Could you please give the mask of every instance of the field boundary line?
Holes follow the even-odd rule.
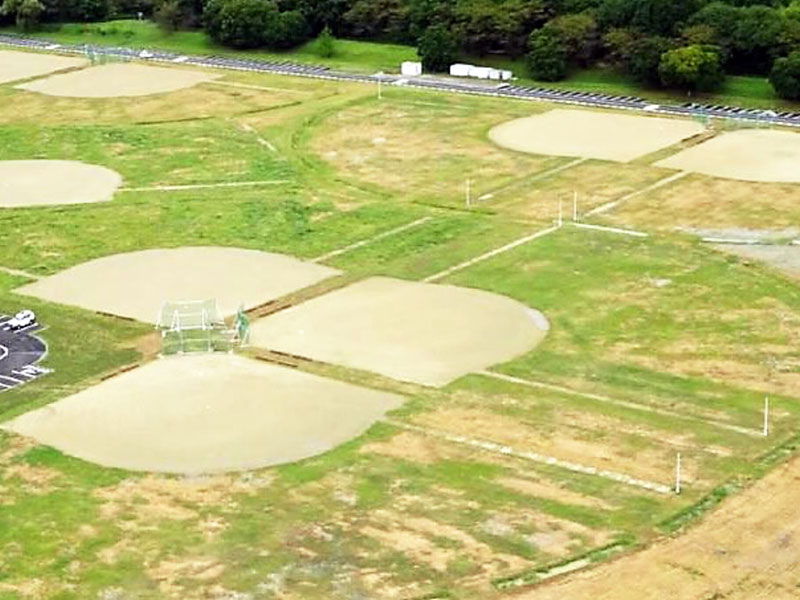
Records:
[[[773,245],[766,241],[749,239],[733,238],[704,237],[703,237],[700,241],[707,243],[739,245]]]
[[[672,494],[672,488],[666,485],[637,478],[621,473],[580,464],[535,452],[519,450],[507,445],[414,425],[386,418],[385,422],[396,427],[440,439],[449,442],[468,446],[492,453],[519,458],[542,464],[559,467],[573,472],[601,477],[613,481],[663,494]]]
[[[551,227],[523,237],[463,262],[448,268],[440,272],[424,278],[421,282],[428,283],[440,280],[455,272],[462,270],[506,252],[534,240],[545,236],[558,230],[562,226],[556,225]]]
[[[537,182],[584,163],[591,159],[584,157],[577,158],[568,162],[535,174],[529,177],[515,180],[508,183],[497,188],[490,190],[477,199],[479,201],[486,196],[493,196],[518,186],[530,184]],[[513,197],[506,200],[500,200],[492,205],[497,207],[511,205],[526,199]]]
[[[601,231],[643,238],[650,235],[647,233],[628,229],[604,226],[579,222],[575,222],[572,224],[576,227]]]
[[[290,180],[260,180],[256,181],[224,182],[205,184],[167,185],[163,186],[133,187],[118,188],[117,192],[137,192],[160,191],[174,191],[202,189],[240,187],[271,185],[277,185],[290,183]]]
[[[500,373],[484,370],[477,374],[511,383],[535,388],[544,389],[570,395],[640,411],[683,420],[688,420],[754,437],[763,437],[762,432],[757,430],[694,416],[634,402],[612,398],[607,396],[588,392],[583,392],[566,387],[517,377]]]
[[[256,129],[246,123],[240,122],[239,124],[243,130],[249,133],[253,134],[257,142],[271,151],[277,153],[277,148],[271,143],[267,140],[260,136]]]
[[[349,245],[332,251],[312,259],[310,262],[315,263],[319,263],[365,246],[388,237],[392,236],[412,228],[417,227],[431,220],[433,216],[427,216],[387,231],[381,233],[369,238],[353,243]]]
[[[685,177],[691,173],[688,171],[681,171],[681,172],[668,176],[642,189],[634,191],[619,198],[594,208],[585,213],[584,217],[588,217],[610,211],[623,203],[638,196],[662,187]]]
[[[23,270],[11,268],[10,267],[0,266],[0,271],[4,272],[11,275],[19,276],[35,280],[39,280],[43,278],[43,276],[33,274],[29,272]]]
[[[296,90],[288,88],[280,88],[264,86],[260,86],[251,84],[246,84],[235,82],[230,82],[215,80],[211,80],[202,83],[232,87],[265,91],[281,92],[285,92],[303,94],[313,94],[313,91],[305,90]]]

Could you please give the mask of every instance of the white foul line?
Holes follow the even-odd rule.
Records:
[[[526,236],[525,236],[505,245],[463,262],[421,280],[426,283],[434,282],[442,279],[453,273],[469,267],[529,242],[549,234],[559,229],[559,226],[554,226]]]
[[[205,184],[174,185],[128,188],[121,188],[116,191],[120,192],[137,192],[160,191],[175,191],[214,188],[239,187],[269,185],[275,185],[289,183],[289,180],[262,180],[258,181],[226,182]]]
[[[478,374],[515,384],[547,390],[597,401],[626,408],[684,420],[690,420],[700,422],[715,427],[755,437],[760,437],[760,432],[752,429],[713,420],[706,419],[629,401],[616,399],[602,395],[574,390],[566,387],[521,378],[490,371],[482,371]]]
[[[442,431],[425,428],[393,420],[386,420],[389,424],[400,428],[434,437],[450,442],[466,445],[486,451],[562,468],[574,472],[601,477],[613,481],[663,494],[668,494],[672,491],[670,486],[636,478],[620,473],[579,464],[534,452],[517,450],[509,446],[489,441],[471,438]]]
[[[620,198],[594,208],[587,212],[584,216],[589,217],[598,214],[604,213],[615,208],[622,203],[635,197],[662,187],[680,179],[690,174],[688,171],[683,171],[669,176],[658,181],[651,185],[639,190],[630,193]]]
[[[582,228],[614,233],[636,237],[642,237],[640,238],[648,237],[649,234],[633,230],[620,228],[610,227],[591,224],[578,222],[574,222],[573,225],[577,227]]]
[[[341,248],[334,250],[311,260],[311,262],[316,263],[322,262],[372,243],[394,235],[423,224],[431,220],[432,216],[426,216],[393,229],[386,231],[368,239],[362,240]]]

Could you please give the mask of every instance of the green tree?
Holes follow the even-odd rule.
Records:
[[[576,62],[582,66],[586,66],[599,49],[600,41],[596,21],[592,13],[587,12],[569,14],[557,17],[549,22],[546,27],[555,31],[561,39],[569,59]]]
[[[317,38],[316,49],[318,55],[323,58],[332,58],[335,54],[335,39],[329,27],[325,25],[325,27]]]
[[[211,0],[206,7],[206,29],[211,38],[224,45],[236,48],[255,48],[263,45],[267,28],[278,16],[278,10],[275,4],[266,0]]]
[[[154,9],[153,18],[159,28],[168,33],[174,32],[180,27],[182,20],[182,14],[179,0],[157,0]]]
[[[660,85],[662,81],[659,70],[663,54],[671,49],[673,44],[670,39],[658,36],[639,38],[634,44],[632,53],[627,66],[628,73],[639,83],[652,86]]]
[[[561,38],[557,32],[550,28],[544,27],[532,33],[529,42],[529,51],[526,57],[527,65],[531,75],[535,79],[543,81],[557,81],[562,79],[566,76],[567,66],[567,51]]]
[[[38,28],[40,24],[42,15],[44,11],[44,6],[37,0],[5,0],[0,10],[5,15],[13,16],[18,27],[26,31],[32,31]]]
[[[790,100],[800,100],[800,51],[794,51],[786,57],[776,59],[769,75],[769,80],[778,95],[782,98]]]
[[[446,71],[451,63],[455,62],[458,55],[459,46],[456,40],[452,33],[442,26],[432,26],[427,29],[419,39],[417,51],[422,61],[425,70],[436,72],[439,71]]]
[[[716,88],[722,83],[724,76],[720,63],[719,52],[714,47],[694,46],[686,46],[664,52],[659,67],[659,73],[662,83],[666,86],[699,91],[710,91]]]

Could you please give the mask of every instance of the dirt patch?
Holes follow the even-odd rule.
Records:
[[[672,145],[702,132],[704,128],[699,124],[686,120],[638,116],[609,111],[598,111],[567,109],[555,109],[545,113],[510,121],[494,127],[489,133],[490,139],[500,146],[523,152],[536,154],[583,157],[625,162]]]
[[[58,471],[46,467],[29,465],[25,463],[16,463],[3,468],[1,472],[3,480],[7,481],[16,480],[20,482],[26,494],[41,495],[51,492],[54,488],[51,484],[53,481],[58,479],[62,476]]]
[[[91,203],[111,200],[116,190],[122,183],[122,178],[117,172],[100,166],[74,161],[48,160],[14,160],[12,161],[0,161],[0,207],[11,207]]]
[[[27,413],[4,425],[8,429],[29,436],[79,458],[107,466],[172,473],[202,473],[249,469],[290,462],[320,454],[364,432],[374,421],[403,403],[400,397],[236,356],[219,354],[186,356],[155,361],[40,409]]]
[[[359,449],[361,453],[372,453],[422,464],[432,464],[444,460],[451,460],[462,453],[446,443],[411,432],[403,431],[384,441],[366,444]]]
[[[548,481],[516,477],[501,477],[494,481],[500,485],[514,491],[524,494],[555,501],[561,503],[588,507],[611,511],[614,507],[603,500],[578,493]]]
[[[56,96],[76,98],[98,98],[133,97],[164,93],[188,88],[203,82],[214,80],[220,76],[208,72],[160,67],[155,67],[136,64],[106,64],[68,73],[55,75],[39,80],[17,86],[20,89]]]
[[[185,247],[172,249],[154,249],[114,255],[92,260],[20,288],[15,292],[59,303],[68,304],[155,324],[162,302],[169,300],[195,300],[216,299],[223,315],[233,315],[241,304],[250,309],[338,274],[337,270],[299,260],[285,255],[235,248],[213,247]]]
[[[796,493],[800,478],[800,459],[794,459],[791,463],[781,466],[740,495],[725,501],[719,508],[682,536],[659,543],[645,550],[602,566],[514,596],[520,600],[583,600],[588,598],[624,600],[659,600],[665,598],[679,598],[683,600],[706,600],[713,598],[742,600],[759,597],[766,591],[774,598],[795,598],[797,589],[798,559],[800,552],[800,515],[796,508]]]
[[[408,556],[411,560],[428,566],[437,571],[446,572],[455,560],[467,558],[480,569],[482,578],[497,576],[498,574],[522,569],[529,564],[524,558],[496,551],[459,528],[422,517],[405,517],[387,510],[378,510],[371,514],[371,521],[378,524],[365,526],[359,529],[360,533],[376,539],[385,545]],[[450,542],[445,544],[437,543],[437,539]]]
[[[795,279],[800,279],[800,246],[794,245],[750,245],[726,244],[724,245],[714,245],[718,250],[747,259],[751,259],[765,263]]]
[[[800,182],[800,134],[790,131],[745,129],[738,131],[724,133],[696,146],[684,150],[655,164],[656,166],[700,173],[717,177],[758,182]]]
[[[452,286],[425,284],[380,277],[373,277],[309,301],[256,322],[252,327],[251,341],[253,345],[374,372],[400,380],[440,387],[463,375],[509,360],[534,348],[545,336],[534,311],[506,297],[482,291]]]
[[[618,436],[611,434],[600,437],[591,431],[583,431],[565,427],[533,427],[513,418],[478,409],[466,408],[442,408],[435,411],[419,414],[413,419],[417,424],[468,437],[507,445],[519,451],[529,451],[600,469],[605,469],[656,482],[669,481],[674,459],[671,454],[651,448],[646,449],[630,447]],[[695,470],[695,464],[688,460],[684,463],[687,482],[691,479]]]
[[[215,559],[205,558],[189,558],[185,559],[166,559],[147,569],[148,575],[158,582],[159,591],[163,594],[174,597],[184,592],[183,582],[187,580],[203,584],[208,584],[218,579],[224,573],[226,566]]]
[[[81,67],[89,63],[86,59],[65,57],[34,53],[2,50],[0,54],[0,84],[18,80],[49,74],[60,70]]]

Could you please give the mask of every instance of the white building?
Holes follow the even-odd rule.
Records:
[[[401,62],[401,75],[404,76],[412,76],[410,77],[419,76],[422,74],[422,62],[407,61]]]

